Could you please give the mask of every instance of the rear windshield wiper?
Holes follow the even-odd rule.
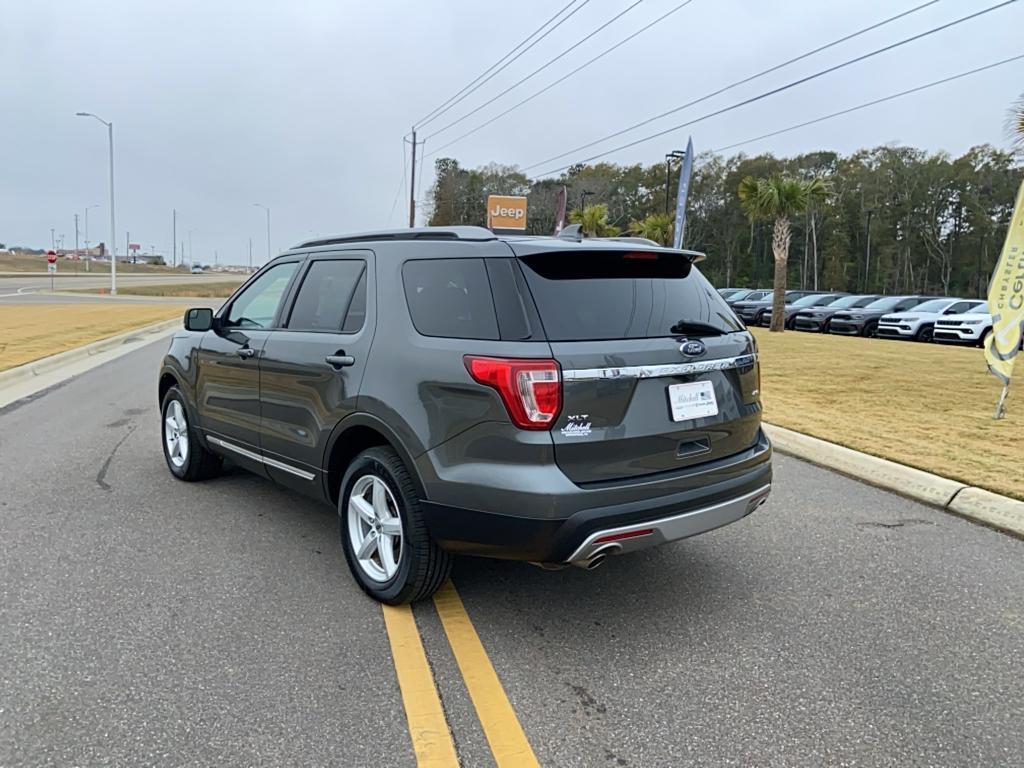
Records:
[[[678,321],[669,329],[671,334],[721,335],[727,332],[716,326],[697,321],[683,319]]]

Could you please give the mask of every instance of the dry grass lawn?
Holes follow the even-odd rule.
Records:
[[[921,343],[792,332],[777,335],[758,328],[755,332],[761,352],[764,417],[768,422],[973,485],[1024,499],[1024,398],[1013,390],[1024,387],[1024,368],[1017,371],[1023,382],[1011,388],[1006,418],[995,422],[991,417],[1002,386],[987,370],[982,350]]]
[[[123,285],[118,287],[118,295],[134,295],[158,297],[224,298],[229,296],[239,287],[241,280],[227,282],[201,282],[161,285]],[[80,293],[102,294],[108,292],[107,289],[95,288],[97,289],[72,289],[71,292]]]
[[[0,371],[159,321],[183,316],[184,308],[178,305],[156,304],[149,305],[131,304],[113,306],[104,304],[40,304],[0,305]]]

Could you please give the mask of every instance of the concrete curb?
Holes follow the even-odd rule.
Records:
[[[61,368],[131,342],[137,341],[142,337],[164,333],[181,326],[182,320],[177,318],[147,326],[100,340],[0,372],[0,390],[45,374],[53,373]]]
[[[863,453],[820,439],[771,424],[762,424],[777,451],[838,472],[870,484],[945,510],[1002,531],[1024,537],[1024,502],[894,462]]]

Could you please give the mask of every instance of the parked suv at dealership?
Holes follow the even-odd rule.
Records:
[[[828,333],[832,318],[837,314],[846,310],[864,308],[881,297],[877,295],[849,295],[840,298],[825,306],[801,309],[794,314],[791,326],[797,330]]]
[[[889,296],[880,298],[860,309],[843,310],[834,314],[829,325],[829,332],[833,334],[850,335],[859,335],[869,337],[876,336],[879,319],[888,313],[908,310],[934,297],[922,296]]]
[[[744,300],[730,303],[737,315],[749,326],[760,325],[765,312],[771,309],[773,304],[773,290],[764,290],[759,297],[749,297]],[[784,300],[788,303],[817,292],[798,290],[786,290]]]
[[[979,300],[966,300],[954,298],[941,298],[924,302],[903,313],[883,315],[879,320],[877,335],[881,337],[912,339],[919,341],[931,341],[935,322],[945,316],[964,313],[980,305],[984,306],[986,302]]]
[[[933,341],[941,343],[982,345],[986,337],[992,330],[993,322],[987,303],[983,303],[962,314],[948,315],[936,320],[933,332]]]
[[[741,519],[765,501],[771,487],[770,445],[761,429],[760,381],[755,341],[692,263],[700,254],[623,242],[496,236],[484,228],[418,229],[311,240],[277,257],[246,282],[218,311],[190,309],[163,362],[159,382],[165,459],[173,476],[190,481],[214,474],[223,458],[338,508],[344,554],[359,585],[377,600],[395,604],[428,596],[447,578],[453,552],[591,568],[605,557],[704,532]]]
[[[797,313],[806,308],[827,306],[832,304],[846,295],[841,293],[812,293],[793,298],[788,298],[783,308],[784,324],[785,328],[793,328],[793,323]],[[766,327],[770,327],[774,309],[770,307],[760,314],[759,324]]]

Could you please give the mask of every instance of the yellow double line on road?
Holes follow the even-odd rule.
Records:
[[[434,603],[458,666],[498,768],[539,768],[539,764],[477,633],[454,586],[449,581],[435,594]],[[384,616],[417,763],[420,768],[447,768],[459,766],[457,754],[411,608],[407,606],[383,606]]]

